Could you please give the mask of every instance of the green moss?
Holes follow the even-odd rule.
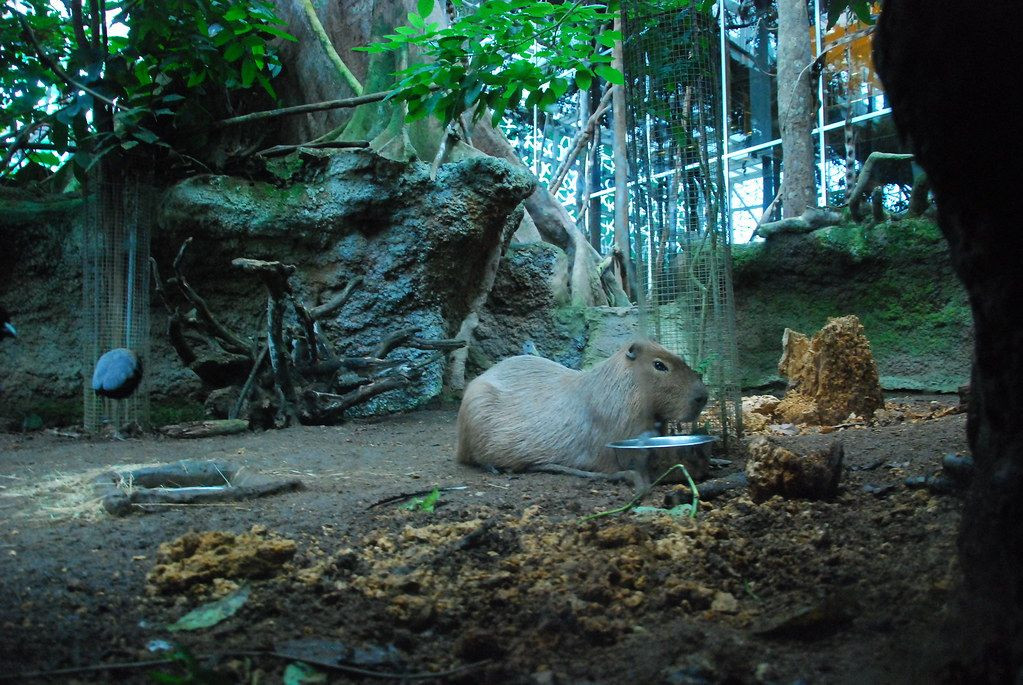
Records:
[[[59,399],[49,398],[36,400],[30,404],[25,405],[23,415],[16,417],[23,420],[33,416],[37,416],[42,419],[43,425],[53,427],[58,426],[81,425],[83,421],[83,403],[81,399]]]
[[[750,387],[780,380],[775,369],[781,353],[781,334],[786,327],[812,335],[831,317],[855,314],[863,324],[886,388],[952,391],[968,377],[972,320],[966,295],[952,269],[940,230],[929,220],[917,219],[884,224],[871,228],[855,225],[818,230],[807,236],[768,241],[759,249],[736,250],[736,298],[742,383]]]
[[[14,226],[46,222],[55,223],[76,212],[81,208],[83,201],[79,196],[60,196],[41,200],[0,198],[0,226]]]
[[[276,178],[282,181],[289,181],[303,166],[303,162],[301,157],[297,151],[288,155],[267,160],[265,164],[267,171]]]
[[[66,399],[42,399],[25,406],[22,413],[14,418],[21,420],[35,416],[40,417],[44,426],[58,426],[81,425],[84,419],[82,398]],[[196,402],[182,401],[184,402],[151,403],[150,414],[150,422],[152,426],[161,426],[203,419],[203,404]]]
[[[152,403],[150,409],[150,422],[152,426],[156,427],[200,420],[204,418],[204,408],[200,402],[178,402]]]

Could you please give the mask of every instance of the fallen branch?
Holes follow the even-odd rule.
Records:
[[[797,217],[790,217],[762,225],[759,230],[759,234],[765,238],[782,233],[806,233],[823,227],[836,225],[841,222],[841,215],[833,211],[817,208],[808,208],[803,214]]]
[[[298,269],[292,265],[286,265],[276,261],[272,262],[243,258],[232,259],[232,265],[247,272],[256,274],[263,282],[269,293],[267,304],[267,350],[277,386],[281,393],[283,403],[282,410],[292,426],[300,423],[298,395],[291,369],[291,361],[283,338],[284,307],[286,299],[293,294],[288,278]]]
[[[369,147],[369,141],[322,141],[288,145],[276,145],[265,149],[255,153],[255,157],[272,157],[285,155],[300,149],[357,149]]]
[[[260,369],[268,354],[268,345],[264,345],[253,364],[252,368],[243,385],[240,391],[236,402],[228,414],[228,420],[237,419],[250,393]]]
[[[768,206],[763,212],[757,224],[748,241],[751,242],[759,235],[764,236],[761,232],[765,224],[766,219],[773,213],[782,196],[784,184],[784,179],[783,177],[776,194]]]
[[[189,237],[183,243],[173,263],[177,286],[185,297],[195,308],[198,315],[204,322],[210,331],[221,343],[225,350],[250,357],[254,356],[251,346],[224,326],[213,314],[205,300],[190,286],[181,269],[181,263],[187,247],[191,244],[193,237]]]
[[[420,327],[412,326],[395,331],[383,339],[379,343],[370,356],[380,359],[384,358],[391,351],[409,338],[415,333],[421,331]]]
[[[877,163],[885,161],[912,160],[913,154],[893,153],[874,151],[866,159],[859,173],[856,184],[848,195],[847,202],[852,218],[857,221],[863,221],[865,217],[862,208],[862,203],[864,199],[873,189],[872,179]]]
[[[192,347],[184,336],[184,321],[178,309],[172,306],[168,298],[163,280],[160,275],[156,260],[150,256],[151,271],[154,282],[154,288],[168,313],[168,333],[172,347],[185,365],[190,365],[196,361],[197,357]]]
[[[361,276],[352,279],[340,293],[326,302],[310,309],[309,312],[314,321],[319,320],[333,313],[345,303],[353,291],[363,280]]]

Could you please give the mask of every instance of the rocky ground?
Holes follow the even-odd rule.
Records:
[[[160,682],[348,682],[372,677],[334,668],[300,667],[297,661],[345,663],[398,682],[404,674],[423,674],[425,682],[496,683],[846,683],[929,681],[940,662],[940,636],[958,580],[954,542],[962,500],[955,494],[908,488],[904,480],[936,471],[944,454],[966,452],[965,415],[954,412],[955,398],[889,398],[882,425],[853,425],[826,433],[773,424],[763,430],[797,454],[843,440],[845,459],[838,494],[832,501],[769,499],[757,505],[741,490],[701,503],[695,517],[629,513],[585,518],[624,505],[633,495],[627,486],[552,475],[492,475],[454,463],[454,409],[439,409],[333,428],[311,427],[193,440],[150,437],[117,443],[58,431],[0,436],[0,680],[32,682],[31,672],[70,669],[50,678],[59,682],[151,682],[156,671],[175,676]],[[103,512],[89,481],[114,465],[168,462],[185,458],[224,458],[264,475],[303,479],[305,490],[240,503],[166,507],[117,519]],[[223,597],[231,605],[206,628],[173,631],[168,626],[196,608]],[[383,499],[436,487],[466,487],[442,492],[432,512]],[[658,505],[671,490],[658,486],[644,504]],[[742,469],[744,453],[725,455],[734,462],[720,474]]]

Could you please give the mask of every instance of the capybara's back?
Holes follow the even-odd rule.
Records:
[[[661,421],[693,421],[706,403],[707,391],[699,377],[682,359],[653,342],[632,342],[588,371],[576,371],[538,356],[520,356],[504,359],[472,381],[467,387],[459,410],[457,456],[459,462],[492,466],[516,472],[544,465],[559,465],[587,471],[614,471],[619,469],[613,451],[605,447],[608,442],[632,437],[654,429]]]

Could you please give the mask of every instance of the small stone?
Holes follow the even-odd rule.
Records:
[[[769,663],[763,662],[756,666],[754,673],[754,678],[757,683],[763,683],[774,682],[776,679],[776,675],[772,666]]]
[[[534,673],[532,676],[533,681],[535,685],[555,685],[556,682],[553,671],[546,670]]]
[[[738,601],[731,593],[720,591],[715,594],[711,606],[711,610],[717,612],[731,614],[736,613],[739,608]]]

